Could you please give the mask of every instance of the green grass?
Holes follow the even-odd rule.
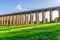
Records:
[[[0,40],[60,40],[60,23],[48,23],[44,24],[34,24],[22,25],[9,26],[0,26]]]

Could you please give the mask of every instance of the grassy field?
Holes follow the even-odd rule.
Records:
[[[45,23],[47,24],[34,24],[22,25],[10,26],[0,26],[0,40],[60,40],[60,23],[47,23],[49,24]]]

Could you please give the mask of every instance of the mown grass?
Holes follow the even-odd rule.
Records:
[[[50,24],[46,23],[48,24],[34,24],[22,25],[9,26],[0,26],[0,40],[60,40],[60,23],[48,23]]]

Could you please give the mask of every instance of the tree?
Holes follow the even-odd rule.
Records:
[[[54,20],[54,22],[58,22],[58,18],[57,16]]]

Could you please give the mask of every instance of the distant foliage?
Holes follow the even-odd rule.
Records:
[[[36,24],[36,21],[33,22]]]
[[[48,20],[49,19],[45,18],[45,22],[48,22]]]
[[[57,16],[54,20],[54,22],[59,22],[58,18]]]

